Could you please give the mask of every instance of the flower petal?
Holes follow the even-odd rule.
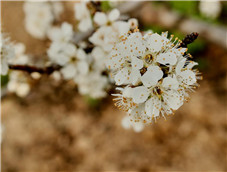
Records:
[[[171,65],[175,65],[177,61],[176,55],[173,53],[169,53],[171,52],[167,53],[161,53],[161,54],[157,56],[157,62],[164,65],[168,64]]]
[[[64,66],[61,70],[62,73],[64,77],[64,79],[73,79],[75,76],[77,72],[76,69],[75,65],[71,64]]]
[[[184,58],[178,62],[176,66],[176,67],[175,71],[176,69],[176,73],[178,76],[181,72],[181,70],[184,66],[186,61],[186,58]]]
[[[120,13],[118,9],[114,9],[109,13],[108,18],[111,22],[112,22],[118,19],[120,15]]]
[[[146,43],[147,41],[147,47],[150,51],[155,52],[157,52],[161,50],[163,45],[164,39],[163,37],[156,33],[148,36],[147,35],[146,41],[147,39]]]
[[[157,66],[150,66],[143,76],[141,78],[142,83],[147,87],[150,87],[156,85],[161,78],[163,77],[163,73],[161,69]]]
[[[181,82],[187,85],[194,85],[192,84],[196,83],[196,76],[194,72],[190,70],[186,70],[182,72],[177,76],[181,76],[180,77]]]
[[[138,103],[142,103],[146,101],[149,95],[148,89],[146,87],[142,86],[138,86],[138,87],[132,89],[132,98],[134,102],[138,104]]]
[[[94,22],[100,26],[105,25],[107,22],[107,17],[105,13],[101,12],[96,12],[94,16]]]
[[[177,80],[171,77],[167,77],[163,79],[162,86],[167,89],[172,89],[177,90],[179,86],[179,84]]]
[[[151,97],[150,99],[146,101],[145,106],[145,110],[146,114],[150,117],[155,117],[159,116],[161,107],[161,101],[156,97]]]
[[[182,106],[184,99],[182,95],[178,92],[173,90],[168,90],[168,92],[167,90],[163,96],[164,102],[166,102],[169,107],[170,108],[174,110],[176,110],[181,106]]]
[[[122,69],[116,74],[114,79],[116,83],[116,85],[120,85],[124,84],[127,79],[128,75],[128,70],[125,68]]]

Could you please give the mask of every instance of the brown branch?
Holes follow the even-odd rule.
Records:
[[[50,74],[61,69],[62,67],[63,66],[55,65],[42,68],[33,66],[23,65],[17,65],[9,64],[9,69],[24,71],[29,73],[36,72],[40,73],[41,74]]]

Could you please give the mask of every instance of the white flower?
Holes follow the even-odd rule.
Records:
[[[89,69],[89,65],[87,61],[87,56],[85,52],[81,49],[78,49],[74,52],[76,53],[71,55],[73,56],[70,56],[69,61],[65,64],[61,70],[61,74],[62,73],[64,78],[67,79],[73,79],[81,75],[83,75],[83,76],[87,74]]]
[[[75,18],[80,21],[79,22],[78,27],[79,31],[84,32],[88,31],[88,30],[92,29],[93,26],[92,25],[91,15],[88,8],[87,7],[87,2],[81,1],[82,2],[75,3],[74,8],[75,14]]]
[[[97,70],[104,71],[105,71],[106,67],[105,69],[105,60],[108,55],[102,48],[97,46],[98,47],[94,47],[91,53],[91,55],[93,59],[93,68]]]
[[[51,4],[47,2],[34,2],[28,1],[24,3],[25,21],[25,27],[28,33],[32,35],[34,37],[38,39],[45,39],[47,30],[49,29],[52,24],[54,20],[54,16],[51,9]]]
[[[73,27],[69,23],[65,22],[61,25],[61,28],[57,27],[53,27],[49,30],[48,31],[48,38],[53,41],[58,42],[68,42],[72,40],[74,32],[73,31]]]
[[[130,121],[130,117],[126,116],[122,119],[121,124],[124,129],[128,129],[127,130],[132,128],[135,132],[139,133],[139,132],[143,131],[144,127],[144,124],[142,122],[138,122]]]
[[[128,32],[129,30],[129,26],[127,22],[119,21],[112,23],[112,25],[110,26],[103,26],[98,29],[97,30],[89,39],[90,42],[97,46],[99,46],[105,50],[107,52],[109,52],[112,48],[115,43],[119,41],[119,37],[124,34]]]
[[[64,65],[69,62],[72,57],[75,57],[76,53],[76,49],[77,50],[75,45],[71,43],[61,42],[53,42],[47,52],[49,57],[51,61],[60,65]]]
[[[23,72],[17,71],[12,71],[11,73],[10,71],[9,77],[9,81],[7,85],[8,90],[11,92],[15,92],[17,96],[22,97],[23,97],[27,96],[30,91],[30,86],[28,82],[28,78],[25,76]]]
[[[106,25],[110,25],[120,17],[120,13],[118,9],[113,9],[107,16],[105,13],[101,12],[96,12],[94,16],[94,22],[100,26]]]
[[[216,18],[220,15],[222,7],[221,4],[221,2],[217,0],[212,1],[202,0],[204,1],[200,1],[199,8],[201,13],[205,16],[209,18],[215,19]]]
[[[16,57],[11,59],[10,58],[9,63],[17,65],[24,65],[28,63],[29,59],[28,55],[25,54],[26,47],[25,46],[23,43],[16,43],[18,44],[14,44],[15,56]]]
[[[60,2],[51,2],[53,12],[56,19],[58,19],[63,12],[64,10],[63,4]]]
[[[157,119],[160,115],[164,117],[171,114],[181,106],[188,97],[188,91],[192,91],[197,85],[197,79],[200,79],[199,74],[197,70],[191,69],[198,63],[186,59],[191,55],[184,55],[187,50],[186,48],[178,48],[181,41],[177,41],[177,37],[173,42],[173,35],[169,39],[166,32],[160,35],[156,33],[149,32],[143,35],[139,32],[136,32],[122,37],[121,41],[114,46],[106,62],[107,68],[112,71],[112,72],[116,85],[123,85],[117,88],[121,93],[115,94],[114,93],[116,104],[119,108],[124,110],[129,113],[131,120],[135,122],[151,123],[152,121]]]
[[[6,75],[8,71],[8,65],[9,61],[15,57],[15,53],[13,45],[10,42],[9,38],[4,38],[4,37],[1,33],[0,35],[0,40],[1,56],[1,63],[0,74],[2,75]]]
[[[98,71],[93,71],[95,70],[91,71],[85,75],[84,76],[80,75],[80,76],[75,78],[75,81],[78,85],[79,93],[83,95],[88,95],[93,98],[102,98],[106,96],[107,94],[106,89],[107,91],[108,85],[108,80],[107,76],[101,75],[103,74]]]

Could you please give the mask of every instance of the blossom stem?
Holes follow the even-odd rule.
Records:
[[[23,65],[15,65],[9,64],[9,69],[24,71],[29,72],[27,73],[37,72],[41,74],[50,74],[61,69],[62,67],[63,66],[57,65],[55,65],[42,68],[37,67],[33,66]]]
[[[190,44],[194,42],[197,38],[199,34],[197,32],[193,32],[190,34],[186,35],[186,36],[182,41],[182,42],[179,46],[179,47],[186,48],[187,48],[188,44]]]

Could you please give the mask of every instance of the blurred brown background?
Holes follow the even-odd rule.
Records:
[[[22,99],[12,94],[8,95],[2,99],[1,106],[3,130],[2,141],[2,171],[82,171],[86,170],[95,171],[127,171],[131,170],[142,171],[182,171],[186,170],[193,171],[226,171],[227,139],[226,100],[226,90],[227,50],[213,38],[206,38],[207,33],[202,33],[198,41],[205,46],[191,53],[200,64],[199,68],[203,74],[204,80],[199,82],[201,86],[191,96],[191,100],[183,105],[176,113],[165,121],[161,119],[157,123],[147,127],[140,133],[135,133],[131,130],[124,130],[121,126],[121,120],[125,114],[114,106],[110,96],[102,101],[99,106],[89,106],[84,98],[78,95],[73,85],[62,82],[59,86],[54,81],[48,82],[48,76],[43,76],[26,98]],[[24,16],[22,6],[23,2],[6,2],[1,2],[2,8],[2,17],[1,22],[3,31],[8,33],[15,42],[23,42],[27,47],[27,53],[44,54],[49,43],[34,39],[25,31],[23,20]],[[181,33],[186,34],[179,26],[166,26],[161,22],[153,19],[150,8],[154,8],[152,2],[146,2],[130,14],[139,18],[140,23],[143,28],[153,25],[167,29],[171,28]],[[73,15],[72,2],[64,2],[65,8],[63,19],[74,21],[68,17]]]

